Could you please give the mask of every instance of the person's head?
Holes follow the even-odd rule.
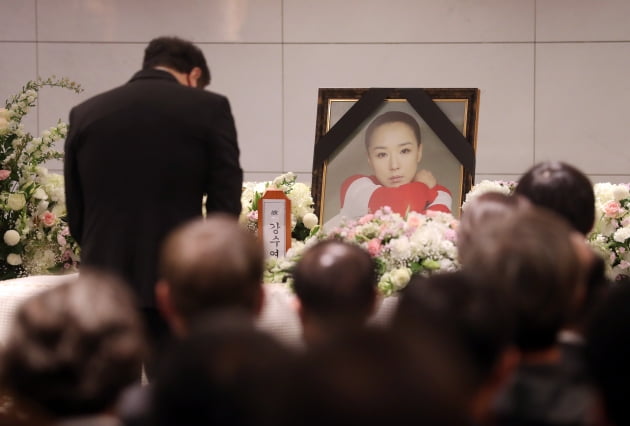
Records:
[[[513,330],[513,314],[504,301],[501,292],[494,287],[478,283],[464,271],[438,273],[428,277],[414,276],[409,283],[402,291],[390,325],[396,330],[407,329],[410,336],[414,335],[416,330],[422,331],[428,327],[445,337],[452,339],[462,357],[470,364],[472,383],[475,389],[471,398],[471,414],[481,423],[491,415],[492,402],[517,364],[518,356],[512,346]]]
[[[530,208],[530,204],[526,198],[520,196],[508,195],[496,192],[490,192],[482,194],[465,205],[466,207],[462,214],[457,232],[457,241],[458,257],[461,264],[465,266],[468,262],[467,255],[474,249],[474,242],[478,234],[481,225],[488,222],[494,222],[509,219],[515,212]]]
[[[512,343],[513,329],[513,317],[502,298],[502,293],[495,288],[478,283],[464,271],[436,274],[429,277],[414,276],[402,292],[392,320],[392,326],[424,327],[428,322],[448,335],[452,334],[471,359],[476,369],[478,382],[485,380],[491,373],[502,353]]]
[[[592,184],[586,175],[576,168],[568,164],[561,162],[550,161],[536,164],[525,173],[518,182],[515,192],[528,198],[533,204],[550,209],[566,219],[575,229],[585,235],[589,233],[593,227],[595,216],[595,198]]]
[[[156,295],[160,309],[176,333],[185,333],[195,319],[201,315],[218,310],[238,308],[248,312],[252,318],[262,310],[263,297],[262,280],[264,258],[262,247],[254,235],[239,225],[236,219],[224,214],[211,214],[205,219],[194,220],[180,226],[170,233],[163,243],[159,265],[160,278],[156,290]]]
[[[308,341],[309,330],[317,324],[317,328],[323,328],[325,333],[334,333],[346,326],[363,325],[374,310],[376,297],[376,265],[370,255],[358,246],[337,240],[326,240],[308,248],[293,270],[294,289],[300,304],[300,317],[304,326],[305,337]]]
[[[168,425],[215,425],[235,426],[276,424],[270,420],[279,411],[278,404],[284,404],[283,375],[293,361],[292,353],[269,335],[258,329],[245,317],[236,312],[223,312],[219,314],[204,317],[191,332],[167,353],[160,367],[152,395],[152,414],[155,426]]]
[[[409,114],[399,111],[388,111],[376,117],[368,126],[365,133],[365,145],[368,157],[368,161],[377,179],[384,187],[396,187],[413,181],[417,172],[417,166],[422,157],[421,133],[418,122]]]
[[[78,279],[66,282],[32,297],[19,307],[0,361],[0,378],[3,384],[19,398],[55,418],[100,414],[112,409],[123,389],[140,379],[142,359],[145,349],[141,323],[131,295],[122,284],[110,276],[93,272],[82,272]]]
[[[555,345],[557,332],[566,324],[570,311],[575,305],[575,295],[581,272],[574,239],[578,234],[563,219],[546,209],[532,207],[522,211],[513,212],[509,219],[479,223],[475,238],[470,244],[464,268],[489,285],[494,285],[503,290],[511,302],[515,315],[515,343],[522,352],[532,352],[550,349]]]
[[[191,42],[175,37],[159,37],[152,40],[145,49],[142,69],[150,69],[158,67],[163,67],[173,72],[180,83],[191,87],[204,88],[210,83],[210,73],[203,52]]]
[[[441,336],[430,333],[420,343],[397,332],[374,328],[366,328],[338,339],[329,341],[311,349],[298,361],[295,369],[289,376],[289,393],[286,398],[285,419],[280,425],[360,425],[365,426],[388,425],[466,425],[466,393],[469,386],[466,382],[467,371],[465,366],[458,364],[452,356],[458,355],[442,342]]]
[[[587,368],[603,400],[604,410],[608,422],[604,424],[624,425],[630,424],[630,411],[627,404],[628,382],[630,375],[630,313],[630,280],[626,277],[615,284],[596,311],[586,336],[586,352]]]

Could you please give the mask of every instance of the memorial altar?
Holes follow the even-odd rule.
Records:
[[[39,90],[43,87],[60,87],[79,92],[81,87],[72,81],[52,77],[28,82],[17,95],[7,100],[0,114],[0,235],[0,303],[0,344],[4,339],[16,306],[28,296],[62,282],[69,277],[58,273],[77,273],[80,262],[80,249],[70,234],[66,219],[63,177],[55,173],[49,173],[45,165],[48,160],[62,158],[63,154],[55,149],[55,142],[66,137],[67,125],[61,121],[36,137],[25,131],[21,121],[37,101]],[[291,247],[284,256],[270,257],[266,261],[264,277],[267,300],[259,324],[285,340],[297,341],[300,335],[299,322],[292,307],[291,270],[305,249],[323,239],[336,238],[361,246],[373,256],[378,268],[378,289],[384,298],[376,315],[376,319],[385,317],[397,298],[389,298],[407,285],[413,274],[425,274],[458,269],[456,233],[459,215],[437,212],[396,214],[386,206],[360,218],[343,222],[331,229],[322,230],[314,206],[312,187],[299,181],[294,173],[287,172],[268,182],[245,182],[242,190],[240,223],[253,232],[258,232],[258,202],[268,189],[282,191],[292,204],[287,222],[290,229]],[[586,240],[605,260],[609,279],[630,274],[630,186],[626,184],[596,183],[594,187],[595,199],[595,225]],[[460,212],[465,212],[467,204],[482,193],[494,191],[510,195],[516,182],[482,181],[473,186],[464,196]]]

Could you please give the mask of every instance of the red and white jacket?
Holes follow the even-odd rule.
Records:
[[[436,185],[430,189],[425,183],[415,181],[395,187],[386,187],[380,184],[374,176],[354,175],[345,180],[342,184],[340,193],[341,201],[341,210],[340,215],[350,218],[357,218],[369,213],[372,213],[385,206],[391,207],[394,212],[404,215],[409,211],[415,211],[423,214],[428,210],[451,213],[452,198],[450,191],[441,185]]]

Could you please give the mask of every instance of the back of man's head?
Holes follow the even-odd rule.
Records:
[[[468,256],[468,271],[477,275],[487,283],[503,289],[507,298],[511,300],[515,315],[515,342],[520,349],[527,352],[547,349],[556,343],[556,335],[561,327],[565,325],[574,302],[575,290],[579,280],[580,271],[578,258],[573,240],[578,234],[561,218],[545,209],[533,207],[525,211],[516,213],[508,220],[481,223],[476,237]]]
[[[363,324],[373,310],[376,294],[376,267],[374,261],[366,251],[355,245],[336,240],[328,240],[319,243],[308,249],[297,264],[293,272],[295,292],[300,302],[304,314],[315,317],[319,320],[339,324],[346,323]]]
[[[203,52],[191,42],[175,37],[161,37],[151,40],[145,51],[142,68],[146,70],[160,66],[167,67],[179,72],[188,74],[197,66],[201,71],[201,75],[198,81],[198,87],[206,87],[210,82],[210,73]]]
[[[259,330],[245,317],[236,312],[223,312],[203,318],[197,322],[195,329],[170,350],[165,356],[152,393],[152,415],[156,426],[177,425],[198,426],[205,425],[265,425],[273,419],[286,397],[284,393],[284,373],[292,362],[293,354],[269,335]]]
[[[177,315],[188,325],[197,318],[210,312],[227,309],[243,309],[253,316],[260,312],[262,300],[263,251],[255,236],[240,226],[235,218],[224,214],[213,214],[204,219],[194,220],[177,228],[168,236],[163,244],[160,261],[160,273],[161,283],[158,287],[164,285],[168,288],[170,302]]]
[[[521,177],[515,190],[516,194],[522,195],[529,199],[533,204],[550,209],[564,218],[577,230],[585,235],[589,233],[593,225],[595,217],[595,198],[592,184],[586,175],[576,168],[563,162],[543,162],[532,167]]]

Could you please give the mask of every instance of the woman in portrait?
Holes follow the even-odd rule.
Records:
[[[391,207],[394,212],[404,215],[411,210],[424,214],[428,210],[451,212],[452,197],[449,190],[445,187],[437,184],[436,179],[430,171],[424,169],[418,170],[418,165],[422,157],[421,133],[419,125],[415,118],[403,111],[388,111],[376,117],[368,126],[365,133],[365,146],[369,163],[374,175],[352,175],[343,182],[340,191],[341,210],[338,217],[357,218],[386,206]]]

